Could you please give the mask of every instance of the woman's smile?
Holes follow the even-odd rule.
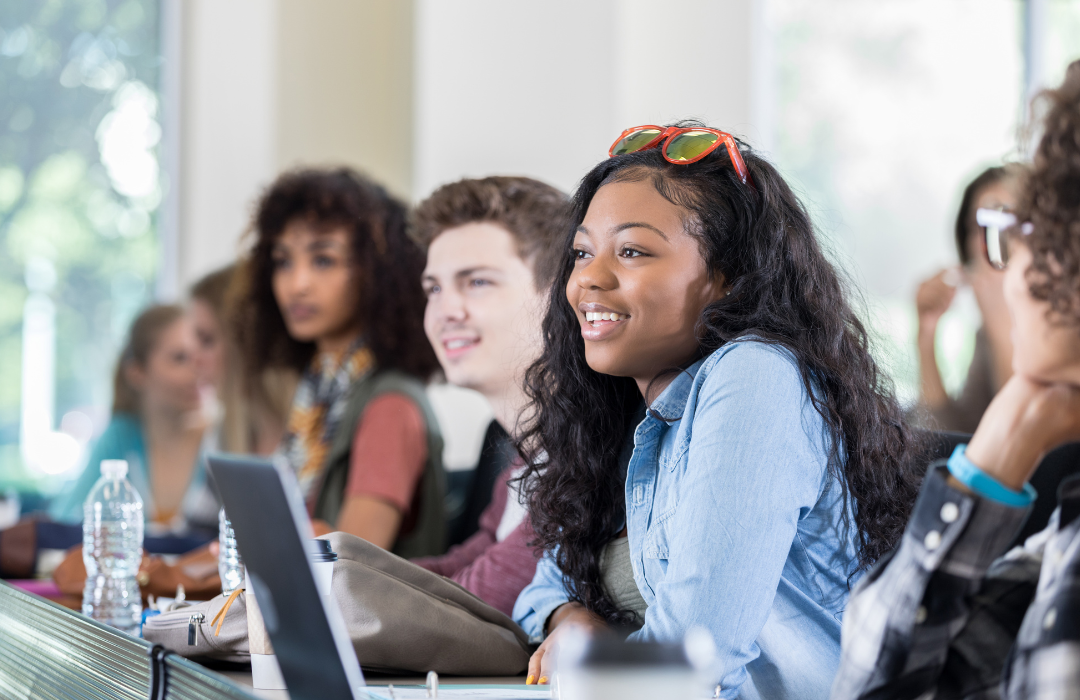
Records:
[[[578,308],[580,314],[579,319],[581,323],[581,333],[584,340],[591,341],[601,341],[610,337],[621,329],[631,318],[630,314],[620,312],[598,303],[581,303]]]

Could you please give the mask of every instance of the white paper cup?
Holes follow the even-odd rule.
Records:
[[[334,565],[338,557],[332,550],[329,542],[321,539],[315,539],[309,544],[308,556],[313,568],[316,585],[320,595],[327,605],[332,594],[332,580]]]
[[[252,670],[252,684],[255,689],[264,690],[286,690],[287,688],[278,663],[275,654],[264,655],[251,653],[250,658]]]
[[[286,686],[270,642],[256,598],[250,584],[251,579],[245,567],[245,580],[244,584],[248,624],[248,634],[253,688],[262,690],[285,690]]]
[[[256,599],[248,584],[249,579],[245,568],[245,581],[244,585],[247,595],[250,658],[251,662],[253,688],[261,690],[287,690],[286,685],[275,655],[272,649]],[[308,544],[307,551],[311,564],[318,593],[327,605],[332,594],[332,580],[334,564],[338,557],[332,550],[329,541],[315,539]]]

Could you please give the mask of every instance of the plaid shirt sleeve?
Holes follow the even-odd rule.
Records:
[[[1063,482],[1059,488],[1059,506],[1046,531],[1037,536],[1045,538],[1044,554],[1035,597],[1028,608],[1011,653],[1003,684],[1006,698],[1051,698],[1055,700],[1080,700],[1080,478],[1074,477]]]
[[[1030,509],[1016,509],[951,488],[944,460],[931,465],[901,543],[890,558],[877,564],[855,588],[844,618],[840,667],[830,695],[833,700],[872,698],[996,697],[1003,666],[1033,593],[1039,573],[1039,558],[1023,553],[995,562],[1019,531]]]

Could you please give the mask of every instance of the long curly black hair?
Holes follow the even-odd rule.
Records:
[[[603,589],[599,564],[602,550],[625,520],[624,485],[619,465],[619,454],[642,399],[634,379],[603,375],[588,367],[577,317],[564,291],[573,267],[571,248],[574,233],[599,188],[611,182],[649,181],[663,197],[688,211],[686,231],[697,238],[710,272],[722,275],[731,292],[703,309],[696,328],[702,357],[732,340],[750,334],[787,348],[795,357],[807,392],[831,433],[830,469],[854,504],[845,527],[856,526],[860,569],[869,566],[899,542],[925,467],[923,440],[908,428],[890,384],[870,355],[868,333],[849,303],[844,283],[820,247],[807,212],[775,168],[743,144],[739,144],[754,184],[740,182],[723,147],[695,164],[669,164],[656,149],[606,159],[585,176],[573,197],[571,226],[564,241],[566,256],[550,293],[549,308],[543,323],[544,346],[540,359],[527,371],[526,388],[532,402],[529,420],[516,443],[528,466],[522,477],[538,545],[557,549],[556,560],[573,599],[615,625],[626,623],[628,614],[615,608]]]
[[[407,232],[407,207],[382,188],[350,168],[292,170],[281,175],[260,198],[253,224],[254,246],[241,269],[240,290],[233,312],[246,371],[256,378],[269,367],[288,367],[301,372],[308,368],[315,351],[314,343],[295,340],[289,335],[272,289],[274,243],[289,223],[301,218],[327,230],[343,226],[351,233],[353,261],[360,279],[358,312],[360,324],[379,369],[396,369],[425,380],[439,367],[422,325],[426,300],[420,281],[425,262],[424,253]]]

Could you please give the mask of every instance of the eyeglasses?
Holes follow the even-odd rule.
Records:
[[[1014,244],[1019,242],[1021,236],[1030,235],[1033,229],[1033,225],[1029,221],[1018,225],[1017,217],[1003,208],[993,209],[980,208],[976,212],[976,221],[983,231],[986,248],[987,259],[992,267],[997,270],[1004,270],[1007,266]]]
[[[734,138],[726,132],[702,127],[664,127],[652,125],[645,125],[630,128],[624,131],[609,149],[609,157],[638,152],[660,147],[664,159],[673,164],[690,164],[705,158],[722,144],[726,147],[732,164],[741,181],[753,187],[753,183]]]

